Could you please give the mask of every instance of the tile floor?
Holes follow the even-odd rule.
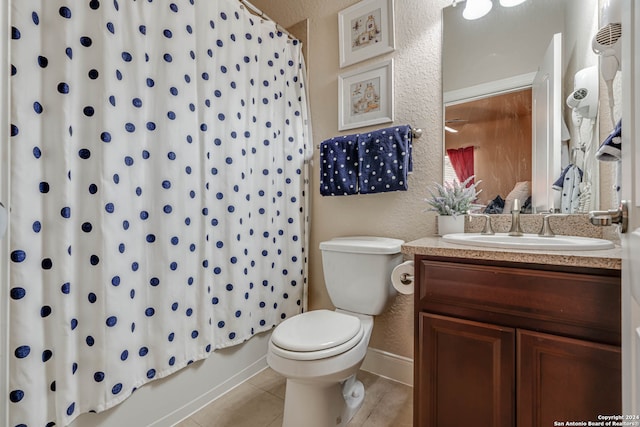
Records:
[[[175,427],[280,427],[282,423],[285,389],[285,378],[267,368],[180,423]],[[357,376],[364,384],[366,391],[364,404],[348,425],[352,427],[412,427],[412,388],[361,370]]]

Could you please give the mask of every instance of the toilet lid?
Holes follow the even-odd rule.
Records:
[[[275,328],[272,334],[271,342],[282,349],[298,352],[313,352],[337,347],[351,340],[359,334],[361,334],[362,326],[359,318],[342,313],[326,310],[313,310],[287,319]]]

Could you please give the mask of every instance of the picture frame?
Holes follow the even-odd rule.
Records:
[[[393,59],[391,59],[339,75],[338,80],[338,127],[339,131],[383,123],[393,122],[394,116]]]
[[[343,10],[338,13],[340,68],[395,50],[395,35],[394,0],[363,0]]]

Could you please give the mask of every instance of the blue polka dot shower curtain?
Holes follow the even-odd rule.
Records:
[[[122,401],[141,385],[174,372],[220,348],[237,344],[301,311],[304,282],[305,201],[304,162],[309,150],[303,58],[299,44],[276,30],[275,24],[253,17],[235,0],[198,1],[106,0],[93,1],[21,0],[12,3],[11,78],[11,129],[10,352],[10,419],[13,426],[66,425],[82,412],[101,411]]]

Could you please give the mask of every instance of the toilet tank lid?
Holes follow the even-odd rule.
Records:
[[[370,236],[352,236],[348,237],[337,237],[325,242],[321,242],[319,246],[320,250],[325,251],[371,254],[395,254],[401,252],[401,245],[405,242],[399,239]]]

